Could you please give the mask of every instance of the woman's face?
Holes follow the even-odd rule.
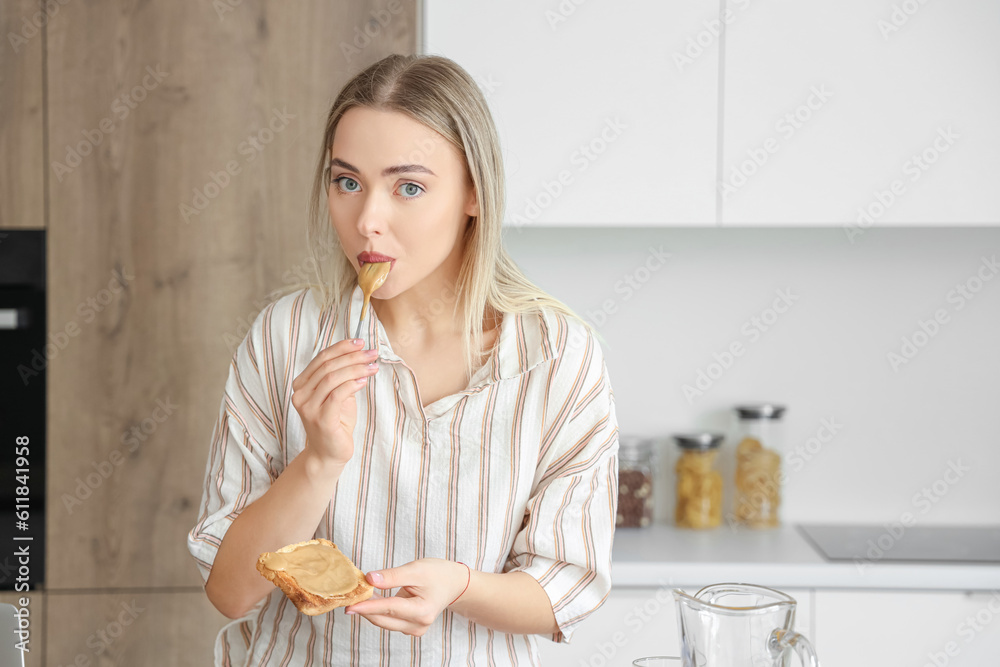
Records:
[[[399,112],[354,107],[343,115],[336,129],[331,149],[330,182],[328,200],[331,220],[346,255],[357,271],[365,261],[365,252],[392,258],[394,266],[385,282],[374,294],[381,299],[392,298],[420,284],[433,289],[446,285],[453,288],[462,259],[462,238],[469,216],[478,216],[479,211],[472,182],[466,172],[464,156],[437,132]]]

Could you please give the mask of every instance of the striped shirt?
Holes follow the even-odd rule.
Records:
[[[413,372],[393,351],[382,325],[371,307],[363,330],[379,351],[380,369],[357,394],[355,449],[314,536],[332,540],[363,571],[386,569],[428,556],[464,562],[483,572],[523,571],[537,579],[552,604],[559,631],[542,638],[567,643],[578,624],[603,603],[611,587],[611,559],[617,500],[618,431],[613,395],[601,347],[585,325],[551,311],[503,316],[494,351],[463,391],[422,406]],[[235,352],[209,450],[199,521],[188,534],[187,544],[206,582],[225,532],[243,508],[261,496],[304,446],[305,430],[291,400],[292,382],[321,350],[353,334],[362,304],[358,287],[336,310],[321,308],[308,288],[266,305]],[[421,638],[388,631],[340,610],[313,617],[301,614],[277,587],[247,614],[221,628],[215,644],[215,665],[538,665],[537,636],[504,633],[482,626],[446,609]]]

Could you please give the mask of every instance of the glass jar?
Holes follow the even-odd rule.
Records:
[[[779,511],[781,502],[781,486],[784,479],[782,472],[782,416],[786,407],[771,404],[736,406],[738,418],[737,434],[734,512],[737,523],[753,528],[771,528],[780,525]]]
[[[619,468],[618,499],[616,527],[646,527],[652,523],[653,509],[654,454],[652,441],[632,436],[627,436],[619,438]]]
[[[716,461],[724,436],[720,434],[706,433],[685,435],[676,435],[674,438],[681,451],[675,466],[676,478],[676,491],[675,522],[678,527],[697,529],[708,529],[717,527],[721,524],[723,496],[723,479],[716,467]]]

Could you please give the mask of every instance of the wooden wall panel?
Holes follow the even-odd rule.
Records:
[[[352,74],[391,52],[415,52],[417,6],[409,1],[364,49],[346,58],[343,50],[385,2],[230,3],[232,11],[216,12],[228,3],[110,2],[66,3],[49,22],[47,39],[49,160],[64,162],[67,169],[49,180],[50,220],[50,333],[66,333],[65,342],[49,359],[48,591],[53,625],[72,628],[52,646],[54,664],[73,658],[72,643],[93,630],[91,618],[116,605],[101,591],[131,587],[172,590],[143,639],[155,638],[154,627],[179,644],[187,627],[198,636],[192,647],[215,635],[222,622],[193,623],[185,605],[208,604],[184,538],[196,520],[211,431],[219,409],[232,351],[228,342],[258,312],[271,291],[283,285],[282,275],[306,259],[305,230],[308,194],[326,112],[338,90]],[[242,167],[198,215],[185,217],[181,211],[232,160]],[[117,664],[189,664],[170,657],[158,662],[127,646]],[[250,159],[246,142],[275,119],[273,139]]]
[[[4,36],[0,50],[0,228],[40,228],[44,226],[44,177],[45,173],[43,143],[43,41],[42,28],[47,20],[37,0],[4,0],[0,5],[0,35]]]
[[[218,630],[229,621],[217,612],[202,592],[159,592],[148,589],[134,592],[80,594],[76,593],[49,593],[46,600],[49,632],[45,663],[52,667],[78,665],[104,666],[109,665],[161,667],[203,667],[212,663],[214,641]]]

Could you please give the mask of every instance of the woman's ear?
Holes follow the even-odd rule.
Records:
[[[480,214],[480,211],[475,183],[475,182],[467,166],[465,172],[466,180],[466,184],[468,188],[468,194],[465,209],[466,215],[478,218]]]
[[[465,213],[469,216],[478,218],[480,214],[480,209],[475,188],[471,188],[466,204]]]

